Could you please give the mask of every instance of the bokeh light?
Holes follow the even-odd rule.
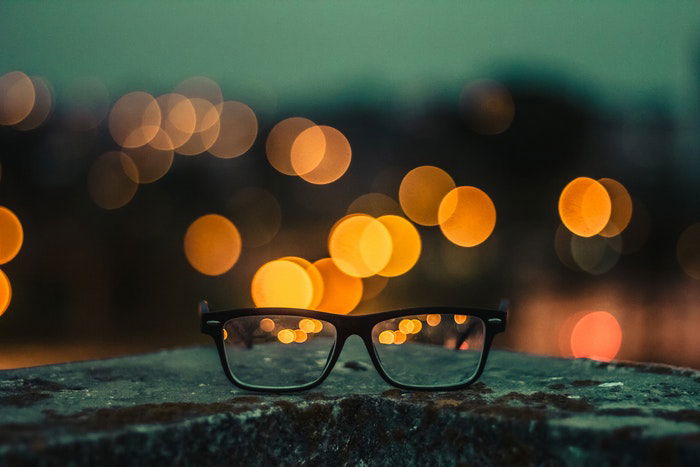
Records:
[[[244,248],[256,248],[267,244],[273,240],[280,230],[282,218],[282,213],[280,205],[276,198],[269,191],[256,187],[248,187],[238,190],[228,202],[226,211],[236,224],[241,234]]]
[[[558,208],[560,217],[564,225],[575,234],[582,237],[590,237],[598,234],[607,226],[610,219],[612,206],[610,196],[604,186],[597,181],[586,177],[580,177],[573,180],[563,189],[559,199]]]
[[[381,344],[390,344],[394,343],[394,334],[392,331],[388,330],[384,330],[379,334],[378,339]]]
[[[128,155],[119,151],[110,151],[98,157],[92,165],[88,174],[88,191],[94,202],[103,209],[116,209],[125,205],[133,198],[136,193],[138,185],[134,180],[139,180],[138,168]]]
[[[286,175],[292,176],[297,175],[292,165],[291,157],[292,147],[296,139],[301,133],[309,128],[314,127],[315,123],[305,118],[299,117],[292,117],[281,121],[275,125],[269,133],[266,142],[266,154],[269,162],[276,170]]]
[[[622,233],[628,226],[632,217],[633,207],[632,199],[627,190],[621,183],[613,179],[607,178],[602,178],[597,181],[608,191],[611,202],[611,214],[608,222],[604,229],[600,231],[599,235],[606,237],[613,237]]]
[[[464,324],[467,320],[468,317],[465,315],[461,315],[457,314],[453,316],[454,322],[459,325],[460,324]]]
[[[125,172],[127,176],[137,183],[144,184],[151,183],[163,177],[169,170],[172,165],[174,157],[174,151],[171,149],[159,149],[152,144],[148,144],[133,148],[124,148],[123,152],[129,156],[128,159],[136,166],[137,170],[133,171],[125,167]],[[150,142],[152,143],[158,140],[169,140],[168,136],[163,130],[159,129],[157,136]],[[170,144],[164,144],[159,146],[167,148]]]
[[[694,223],[682,232],[678,240],[676,250],[678,261],[685,273],[689,276],[694,279],[700,280],[700,223]]]
[[[251,287],[251,294],[256,307],[275,307],[308,308],[313,299],[313,284],[308,274],[304,268],[295,262],[286,260],[273,260],[261,266],[253,277]]]
[[[259,326],[262,331],[267,332],[271,332],[273,331],[275,327],[275,323],[272,319],[268,318],[262,318],[260,322]]]
[[[459,246],[472,247],[483,243],[493,232],[496,222],[496,209],[490,197],[484,192],[476,187],[466,186],[461,186],[450,191],[443,199],[439,207],[438,217],[440,228],[447,239]]]
[[[294,331],[290,329],[283,329],[278,332],[277,337],[280,342],[284,344],[288,344],[292,343],[295,339],[296,336]]]
[[[374,217],[379,217],[385,215],[401,215],[402,213],[399,203],[387,195],[382,193],[366,193],[355,199],[349,206],[346,212],[348,214],[364,213]]]
[[[420,166],[409,171],[402,179],[399,190],[399,201],[405,215],[415,223],[426,226],[433,226],[438,224],[438,209],[443,198],[455,187],[455,183],[451,176],[441,169],[433,166]]]
[[[402,319],[399,323],[398,327],[400,331],[406,334],[411,334],[414,328],[414,324],[412,320],[410,319]]]
[[[414,334],[418,334],[422,329],[422,322],[418,319],[414,318],[410,320],[413,322],[413,327],[411,333]]]
[[[235,101],[226,101],[221,105],[220,112],[220,128],[217,139],[207,150],[216,157],[227,159],[239,156],[247,152],[253,144],[256,138],[258,130],[258,121],[252,109],[244,103]]]
[[[429,326],[434,327],[440,324],[441,320],[442,319],[440,314],[428,314],[426,317],[426,322]]]
[[[377,221],[381,222],[388,231],[392,241],[392,251],[390,259],[386,265],[378,274],[389,277],[395,277],[403,274],[409,271],[416,263],[420,257],[422,245],[420,236],[417,230],[409,221],[402,217],[394,215],[386,215],[378,218]]]
[[[47,81],[40,77],[30,77],[35,91],[35,99],[33,107],[29,114],[21,121],[13,126],[14,128],[23,131],[27,131],[35,129],[42,125],[48,117],[52,110],[53,106],[53,93]]]
[[[151,141],[150,145],[161,150],[174,150],[185,144],[191,137],[195,130],[197,122],[197,116],[192,102],[186,97],[180,94],[174,93],[170,93],[159,96],[156,100],[161,111],[161,131],[168,137],[156,137]]]
[[[329,184],[339,179],[348,170],[352,157],[352,151],[348,140],[338,129],[323,125],[310,127],[299,134],[292,145],[291,154],[291,163],[295,173],[308,182],[314,184]]]
[[[217,140],[221,129],[220,114],[218,108],[209,101],[201,98],[190,98],[189,101],[195,110],[196,118],[195,130],[185,143],[184,143],[176,149],[177,153],[188,156],[198,155],[210,149]]]
[[[324,258],[313,263],[322,276],[324,287],[324,291],[322,300],[316,308],[320,311],[342,314],[346,314],[352,311],[359,303],[362,297],[363,291],[363,284],[361,279],[347,275],[339,269],[331,258]]]
[[[308,275],[312,285],[312,299],[307,308],[311,309],[315,309],[321,301],[324,293],[324,286],[323,279],[320,272],[318,270],[313,264],[306,259],[294,256],[281,257],[281,260],[290,261],[295,263],[302,267]]]
[[[159,105],[155,98],[146,92],[136,91],[122,96],[113,106],[109,116],[109,130],[115,142],[119,145],[126,148],[133,148],[147,144],[154,138],[160,129],[161,119],[161,113]]]
[[[294,342],[298,343],[302,343],[306,341],[308,337],[306,332],[300,329],[297,329],[293,331],[295,335]]]
[[[395,344],[399,345],[405,343],[407,339],[407,333],[404,332],[400,330],[394,331],[394,337],[393,344]]]
[[[241,237],[235,225],[229,219],[217,214],[207,214],[196,219],[187,229],[184,239],[184,248],[185,254],[191,266],[202,274],[214,276],[224,274],[237,262],[241,251]]]
[[[512,96],[506,87],[499,83],[492,81],[480,81],[466,85],[460,96],[460,108],[463,116],[470,128],[476,132],[485,135],[495,135],[506,131],[510,126],[514,118],[515,108]]]
[[[8,278],[4,272],[0,269],[0,316],[2,316],[7,310],[10,304],[12,296],[12,290],[10,282]]]
[[[368,215],[351,215],[343,218],[331,229],[328,242],[329,253],[338,268],[346,274],[356,277],[368,277],[382,271],[388,264],[392,256],[393,247],[391,235],[383,223]]]
[[[588,358],[603,361],[610,361],[616,356],[621,346],[622,338],[622,330],[617,320],[612,314],[602,311],[598,311],[585,314],[574,326],[571,335],[571,350],[575,358]]]
[[[313,320],[308,318],[304,318],[299,321],[299,329],[305,332],[306,333],[313,333],[315,328],[315,324]]]
[[[24,238],[24,234],[22,225],[15,213],[3,206],[0,206],[0,264],[4,264],[12,260],[19,252],[22,246]]]
[[[13,71],[0,76],[0,125],[13,125],[17,124],[29,116],[35,104],[36,94],[34,85],[31,79],[24,73],[20,71]]]

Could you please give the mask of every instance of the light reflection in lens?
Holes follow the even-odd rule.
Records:
[[[265,332],[271,332],[275,329],[275,324],[273,320],[269,318],[263,318],[260,322],[260,329],[264,331]]]
[[[439,314],[430,314],[426,316],[426,321],[429,326],[434,327],[440,324],[441,320],[441,315]]]
[[[296,336],[294,331],[290,329],[284,329],[280,331],[279,331],[277,335],[278,340],[282,343],[284,344],[288,344],[292,343],[295,339]]]

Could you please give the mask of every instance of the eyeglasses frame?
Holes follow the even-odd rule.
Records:
[[[344,315],[304,309],[271,307],[265,308],[246,308],[214,311],[210,310],[207,301],[201,301],[198,305],[201,332],[212,337],[217,348],[223,370],[228,379],[236,386],[247,391],[276,393],[280,394],[309,390],[323,383],[334,367],[348,337],[358,335],[363,341],[375,368],[382,378],[390,385],[406,390],[429,391],[446,391],[463,389],[478,379],[484,370],[494,336],[505,331],[509,304],[508,300],[502,299],[497,309],[490,309],[442,306],[409,308],[362,315]],[[383,369],[372,340],[372,330],[376,324],[382,321],[408,316],[426,314],[449,314],[473,316],[482,320],[484,324],[484,343],[477,370],[467,381],[452,385],[407,385],[393,380]],[[223,331],[226,322],[236,318],[265,315],[280,315],[319,319],[330,323],[336,328],[336,337],[328,359],[320,377],[311,383],[298,386],[275,387],[250,385],[238,380],[230,369],[226,353]]]

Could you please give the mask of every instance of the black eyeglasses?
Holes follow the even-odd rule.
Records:
[[[505,331],[508,302],[504,299],[496,310],[455,307],[428,307],[399,310],[359,316],[350,316],[300,309],[278,308],[262,308],[210,311],[206,300],[199,304],[202,332],[212,337],[217,346],[224,373],[233,384],[247,390],[280,393],[306,390],[321,384],[331,371],[341,352],[346,339],[354,333],[362,338],[376,369],[386,382],[403,389],[424,390],[451,390],[463,388],[474,382],[483,372],[494,335]]]

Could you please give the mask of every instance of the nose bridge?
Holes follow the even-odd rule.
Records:
[[[340,330],[338,330],[338,337],[344,342],[349,336],[356,335],[363,339],[365,339],[363,335],[366,331],[366,327],[360,317],[356,316],[346,316],[347,320],[344,321]]]

